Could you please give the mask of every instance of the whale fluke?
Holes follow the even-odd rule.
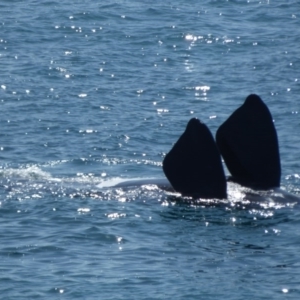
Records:
[[[193,118],[188,123],[185,131],[180,137],[171,150],[164,159],[163,164],[163,170],[167,178],[175,190],[185,196],[190,196],[196,198],[217,198],[222,199],[227,197],[226,186],[226,180],[219,152],[213,137],[207,126],[197,119]]]
[[[281,173],[280,159],[277,134],[275,129],[270,111],[258,95],[250,94],[246,99],[243,105],[235,111],[232,114],[218,129],[216,135],[216,141],[219,149],[223,157],[227,167],[232,176],[232,180],[242,185],[260,189],[267,189],[279,186]]]

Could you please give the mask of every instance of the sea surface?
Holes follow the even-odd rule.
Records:
[[[290,0],[280,1],[234,0],[112,1],[0,0],[0,294],[1,299],[115,299],[300,299],[300,139],[300,1]],[[213,133],[252,92],[260,95],[271,111],[279,139],[282,169],[281,190],[296,196],[274,191],[260,193],[232,184],[228,185],[228,200],[191,200],[174,193],[164,191],[152,184],[118,187],[112,185],[131,179],[163,179],[162,160],[184,130],[190,118],[197,117],[207,124]]]

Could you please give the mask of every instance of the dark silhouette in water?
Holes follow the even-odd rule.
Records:
[[[185,196],[189,196],[197,198],[226,198],[226,181],[220,155],[215,142],[211,133],[205,124],[201,123],[198,119],[193,118],[188,123],[185,131],[164,159],[163,164],[163,169],[167,178],[175,190]]]
[[[222,166],[220,152],[232,176],[230,179],[242,185],[259,189],[268,189],[280,186],[281,173],[280,160],[277,135],[270,112],[259,96],[255,95],[249,95],[242,106],[235,111],[219,128],[216,135],[216,144],[207,126],[196,119],[190,120],[185,131],[166,156],[163,162],[163,170],[167,178],[175,190],[185,196],[201,198],[226,198],[226,180]]]
[[[251,95],[246,98],[245,103],[232,114],[219,128],[216,135],[216,141],[219,149],[223,157],[227,167],[232,176],[232,180],[242,185],[260,189],[268,189],[280,186],[281,171],[279,149],[277,135],[271,114],[268,108],[258,95]]]

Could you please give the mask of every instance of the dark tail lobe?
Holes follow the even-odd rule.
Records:
[[[185,196],[190,196],[196,198],[217,198],[222,199],[227,197],[226,188],[226,180],[219,152],[213,137],[206,125],[200,122],[200,120],[193,118],[188,123],[185,131],[164,159],[163,164],[163,171],[174,189]]]
[[[219,149],[232,176],[233,181],[237,182],[243,185],[261,189],[267,189],[280,186],[281,168],[277,134],[270,111],[259,96],[252,94],[247,97],[243,105],[234,112],[219,128],[216,135],[216,141]]]

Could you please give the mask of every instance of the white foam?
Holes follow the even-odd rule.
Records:
[[[26,168],[17,168],[19,169],[11,168],[3,169],[0,171],[4,177],[18,177],[24,179],[45,179],[49,180],[53,178],[52,177],[51,174],[40,169],[39,167],[35,166],[30,166]]]

